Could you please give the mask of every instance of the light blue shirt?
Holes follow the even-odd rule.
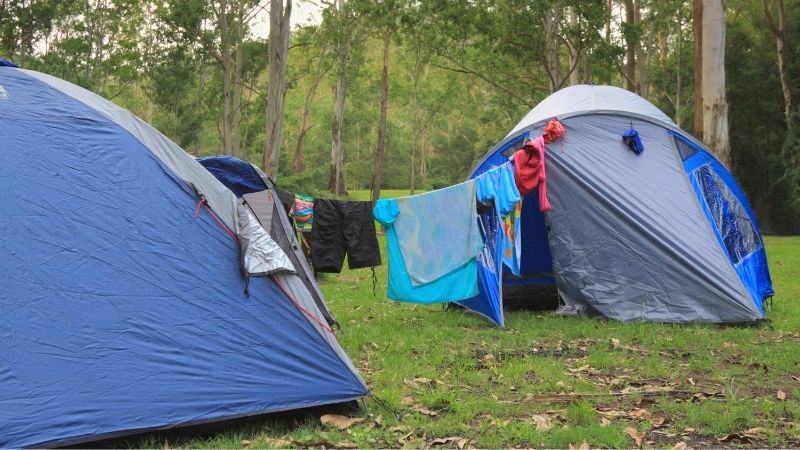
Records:
[[[514,275],[520,276],[521,240],[521,226],[520,221],[521,211],[516,211],[517,204],[521,201],[521,196],[514,179],[514,169],[512,161],[491,169],[476,178],[477,187],[476,192],[478,200],[484,203],[493,200],[501,227],[498,249],[503,263],[511,270]],[[509,229],[503,218],[511,215],[513,230]]]

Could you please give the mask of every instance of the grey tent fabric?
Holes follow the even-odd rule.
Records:
[[[265,229],[270,230],[270,235],[274,237],[274,233],[270,229],[273,220],[274,204],[274,199],[270,190],[244,194],[242,197],[245,202],[250,208],[256,216],[261,224]]]
[[[545,99],[534,107],[507,135],[510,136],[525,128],[548,120],[554,117],[561,118],[566,115],[573,115],[585,112],[602,113],[618,113],[623,112],[629,115],[638,116],[673,126],[675,125],[668,116],[646,100],[623,89],[609,86],[575,85],[563,89]]]
[[[552,209],[549,216],[549,239],[558,289],[565,301],[584,307],[591,312],[625,321],[647,320],[669,322],[739,322],[756,320],[761,316],[746,289],[722,250],[692,191],[672,140],[665,138],[666,129],[653,123],[639,121],[634,122],[647,150],[640,155],[630,152],[620,138],[621,132],[631,126],[632,118],[605,114],[572,116],[562,122],[568,130],[561,152],[559,143],[549,145],[547,154],[549,193]],[[532,131],[535,136],[544,130],[539,128]]]

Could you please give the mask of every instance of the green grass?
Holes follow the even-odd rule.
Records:
[[[547,312],[506,311],[507,329],[498,329],[480,317],[461,311],[445,311],[442,307],[404,304],[385,300],[386,266],[377,267],[378,293],[373,297],[370,270],[343,271],[341,275],[326,275],[319,281],[332,311],[343,326],[337,337],[376,397],[389,405],[391,412],[369,397],[354,414],[367,419],[343,431],[323,428],[314,415],[290,422],[270,420],[224,431],[207,438],[168,442],[150,437],[132,444],[144,447],[174,446],[243,448],[323,446],[360,447],[425,447],[438,438],[459,437],[442,445],[454,449],[463,438],[467,448],[531,447],[564,448],[586,442],[593,447],[636,447],[626,430],[627,426],[644,433],[643,447],[671,448],[683,440],[690,447],[800,447],[800,383],[791,376],[800,377],[800,237],[765,237],[776,294],[765,324],[748,327],[701,325],[629,324],[578,317],[556,317]],[[525,356],[534,347],[549,349],[566,347],[572,350],[561,356]],[[757,427],[763,428],[755,439],[737,440],[735,434]],[[590,394],[564,402],[544,396],[559,394]],[[550,427],[537,427],[536,415],[550,419]],[[642,395],[646,389],[664,389],[666,393]],[[360,191],[351,196],[364,199],[370,194]],[[385,196],[405,195],[403,191],[384,192]],[[786,401],[776,398],[777,391],[786,393]],[[385,239],[380,235],[381,243],[385,254]],[[611,392],[627,392],[612,397]]]

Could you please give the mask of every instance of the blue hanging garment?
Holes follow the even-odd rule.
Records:
[[[431,193],[399,199],[382,199],[377,201],[373,213],[374,218],[386,227],[388,256],[388,288],[387,297],[392,300],[416,303],[436,303],[465,300],[478,295],[478,278],[477,255],[480,251],[481,243],[475,212],[475,182]],[[460,219],[458,215],[443,213],[443,208],[449,199],[450,207],[462,200],[471,207]],[[447,272],[441,272],[444,266],[452,266]],[[418,271],[416,278],[412,273],[411,267]],[[453,258],[457,255],[466,255],[465,257]],[[452,236],[463,234],[460,238]],[[427,252],[419,253],[424,248]]]
[[[399,213],[394,224],[407,271],[414,286],[430,283],[474,260],[482,247],[482,243],[477,223],[476,200],[476,184],[473,179],[459,184],[421,194],[397,198]]]
[[[502,226],[502,233],[498,235],[502,262],[511,270],[514,275],[520,276],[521,243],[521,227],[520,223],[522,198],[514,180],[514,169],[512,161],[491,169],[476,178],[477,186],[477,199],[484,203],[493,200],[498,218]]]
[[[639,155],[644,151],[644,147],[637,130],[633,128],[629,128],[622,136],[623,142],[627,145],[630,150]]]

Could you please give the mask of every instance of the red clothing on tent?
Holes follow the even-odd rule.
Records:
[[[550,211],[551,207],[547,198],[546,183],[546,176],[544,150],[545,141],[543,137],[538,137],[523,144],[522,148],[513,155],[514,161],[514,168],[515,182],[520,193],[523,197],[532,191],[539,186],[539,200],[540,210],[544,212]]]

